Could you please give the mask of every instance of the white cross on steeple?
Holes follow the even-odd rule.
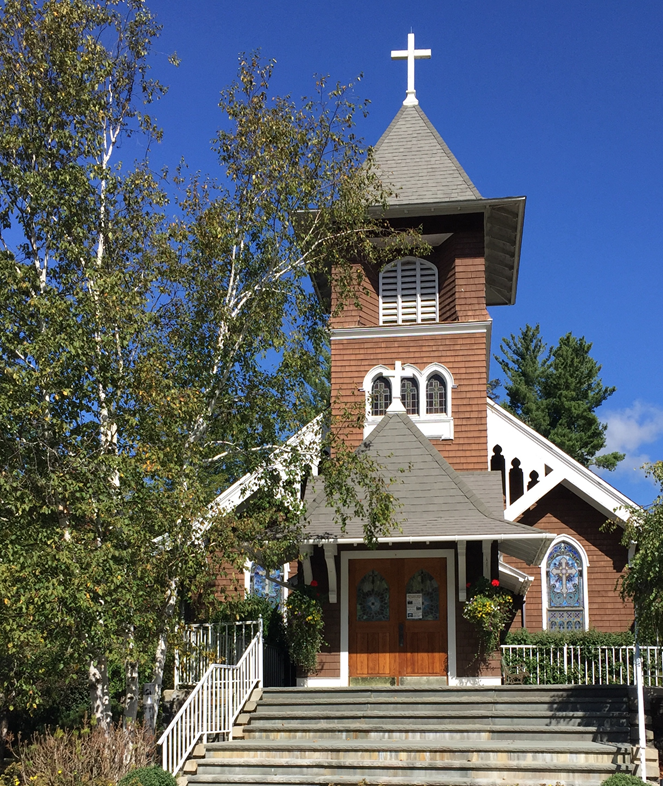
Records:
[[[408,46],[407,50],[392,50],[391,55],[391,59],[406,59],[408,63],[408,69],[407,73],[408,77],[406,98],[403,103],[406,106],[418,104],[414,84],[414,77],[415,59],[427,59],[431,58],[431,50],[427,49],[415,50],[414,33],[408,33]]]
[[[401,380],[405,375],[402,369],[402,365],[400,361],[396,361],[395,366],[393,371],[387,371],[383,372],[383,376],[392,380],[392,401],[386,412],[406,412],[401,400]]]

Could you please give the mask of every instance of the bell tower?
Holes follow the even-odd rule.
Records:
[[[380,270],[359,264],[364,279],[358,307],[349,304],[332,323],[331,346],[332,402],[337,414],[346,407],[364,409],[364,427],[349,430],[348,441],[355,446],[368,436],[389,408],[406,412],[424,435],[457,470],[487,470],[486,394],[490,357],[491,321],[486,306],[509,305],[515,301],[525,202],[525,197],[484,199],[418,104],[414,84],[414,60],[431,56],[430,50],[415,50],[413,33],[408,34],[408,50],[392,51],[392,58],[408,61],[408,86],[405,101],[375,147],[375,158],[384,182],[393,192],[385,216],[395,228],[422,227],[423,240],[432,248],[425,258],[407,255],[390,262]]]

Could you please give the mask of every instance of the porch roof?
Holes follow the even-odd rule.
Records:
[[[379,540],[383,542],[454,541],[465,540],[497,540],[503,552],[532,564],[539,564],[553,535],[504,519],[500,473],[481,472],[459,473],[444,459],[406,414],[394,412],[387,414],[360,447],[381,464],[380,473],[390,482],[390,490],[397,500],[398,506],[395,518],[399,528]],[[307,515],[306,541],[332,540],[341,543],[363,542],[364,525],[361,519],[350,514],[344,530],[337,521],[334,508],[328,504],[323,478],[313,478],[306,491]]]

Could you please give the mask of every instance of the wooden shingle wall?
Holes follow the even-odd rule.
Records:
[[[365,411],[365,393],[361,391],[366,373],[373,367],[382,364],[393,369],[396,361],[412,364],[422,370],[431,363],[439,362],[449,369],[457,386],[452,392],[452,415],[454,422],[454,440],[431,440],[431,442],[456,470],[483,470],[487,468],[486,358],[486,333],[470,333],[442,337],[430,336],[332,340],[332,402],[340,395],[340,402],[335,403],[334,414],[340,418],[343,406],[354,407],[360,412]],[[353,447],[359,445],[363,436],[361,427],[346,431],[346,442]]]
[[[546,495],[520,518],[519,522],[559,535],[569,535],[581,544],[586,551],[589,563],[587,572],[589,627],[606,632],[621,632],[629,629],[633,621],[633,609],[631,603],[624,603],[619,596],[617,582],[627,563],[627,548],[621,544],[622,530],[604,531],[605,516],[565,487],[558,486]],[[534,581],[527,594],[525,612],[527,629],[531,631],[542,631],[542,590],[540,569],[504,555],[505,562],[533,576]],[[518,613],[511,628],[521,627],[521,618]]]

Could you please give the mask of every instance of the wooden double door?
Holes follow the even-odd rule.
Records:
[[[357,677],[447,676],[447,631],[446,558],[377,559],[350,559],[349,564],[349,676]]]

